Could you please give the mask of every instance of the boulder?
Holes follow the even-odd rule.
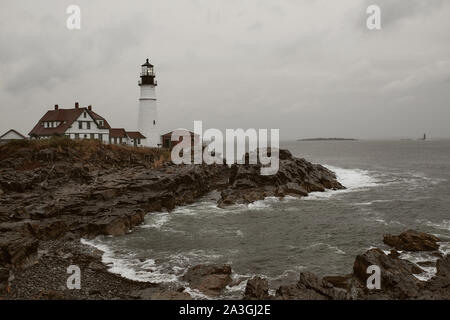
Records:
[[[300,274],[300,279],[296,285],[282,286],[276,291],[276,298],[284,300],[345,300],[350,299],[350,295],[343,289],[334,287],[330,282],[325,281],[317,276],[309,272],[304,272]]]
[[[426,233],[409,230],[404,232],[397,236],[393,235],[385,235],[383,241],[386,244],[398,250],[413,251],[434,251],[439,249],[439,245],[440,239],[432,235]]]
[[[378,249],[372,249],[363,254],[357,256],[354,263],[353,269],[354,277],[360,281],[363,287],[365,287],[368,278],[371,274],[366,273],[369,266],[374,265],[378,266],[380,270],[381,287],[380,291],[387,294],[394,299],[409,299],[418,297],[420,293],[419,282],[413,274],[419,274],[423,272],[423,270],[411,262],[386,255],[383,251],[377,248]],[[369,294],[369,290],[365,288],[365,292]]]
[[[268,284],[268,280],[257,276],[252,278],[248,280],[246,286],[243,299],[246,300],[266,300],[270,298],[272,298],[271,297],[268,292],[269,289]]]
[[[263,199],[269,196],[282,196],[286,195],[305,196],[310,192],[325,191],[325,189],[332,189],[334,190],[346,188],[338,182],[334,173],[323,166],[310,163],[304,159],[295,158],[288,150],[279,150],[279,171],[272,175],[261,175],[261,164],[257,164],[233,165],[230,170],[229,177],[229,183],[221,194],[221,198],[218,203],[218,207],[225,207],[234,204],[245,204]]]
[[[192,267],[183,275],[182,279],[189,283],[190,288],[199,290],[205,294],[212,296],[216,296],[220,294],[225,287],[232,282],[231,275],[231,267],[228,265],[199,265]]]
[[[39,242],[35,239],[31,238],[23,238],[18,235],[6,233],[2,234],[2,238],[0,241],[0,264],[5,265],[9,265],[15,268],[19,269],[23,269],[28,267],[36,263],[38,258],[38,246]]]
[[[436,265],[436,271],[437,269],[436,275],[440,277],[449,277],[450,279],[450,256],[448,255],[447,254],[444,258],[437,260]]]

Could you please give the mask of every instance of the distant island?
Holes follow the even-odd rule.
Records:
[[[309,138],[305,139],[299,139],[296,141],[358,141],[358,139],[350,138]]]

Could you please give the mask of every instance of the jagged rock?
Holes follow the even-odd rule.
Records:
[[[190,288],[198,290],[208,295],[213,296],[217,296],[226,286],[232,282],[231,275],[231,267],[228,265],[198,265],[189,269],[183,276],[183,280],[189,283]]]
[[[350,299],[350,297],[346,290],[334,287],[332,284],[324,280],[309,272],[304,272],[300,274],[300,279],[296,285],[286,286],[281,286],[276,293],[276,298],[286,300],[286,299],[291,300],[345,300]]]
[[[350,274],[351,275],[341,276],[329,276],[323,277],[323,281],[327,282],[333,285],[334,287],[343,289],[348,290],[349,290],[350,286],[349,279],[350,279],[352,275]]]
[[[281,186],[280,187],[282,194],[290,194],[303,196],[307,196],[308,194],[308,192],[297,183],[294,183],[290,182],[286,184]]]
[[[234,204],[246,204],[257,200],[261,200],[269,196],[283,196],[288,194],[300,196],[306,196],[309,192],[324,191],[329,188],[335,190],[345,188],[336,179],[335,174],[323,166],[312,164],[304,159],[294,158],[288,150],[279,150],[279,169],[276,174],[267,176],[261,175],[261,164],[247,165],[233,165],[230,170],[229,181],[229,185],[221,194],[222,199],[218,203],[219,207],[225,207]]]
[[[11,269],[0,266],[0,293],[3,293],[8,291],[9,290],[10,282],[13,278],[13,273]]]
[[[37,263],[38,253],[38,240],[31,238],[23,238],[15,234],[2,234],[2,238],[0,240],[0,264],[5,265],[9,265],[15,268],[21,269]]]
[[[398,250],[415,251],[433,251],[438,250],[439,246],[440,239],[432,235],[426,233],[418,232],[413,230],[409,230],[402,233],[398,236],[392,235],[385,235],[383,241],[386,244]]]
[[[354,275],[365,287],[367,278],[371,275],[367,273],[367,268],[372,265],[375,265],[379,267],[381,272],[381,290],[383,293],[387,293],[395,299],[401,299],[414,298],[419,295],[420,290],[418,281],[414,274],[419,274],[424,271],[409,261],[391,257],[387,255],[380,249],[371,249],[365,253],[356,257],[353,268]]]
[[[443,258],[438,260],[437,260],[436,264],[437,276],[442,277],[450,277],[450,256],[448,255]]]
[[[450,299],[450,255],[438,259],[436,263],[429,261],[422,265],[427,266],[436,265],[437,272],[433,278],[426,282],[418,280],[415,275],[421,274],[424,270],[412,262],[399,258],[399,253],[394,249],[387,255],[380,249],[371,249],[356,257],[353,268],[353,273],[345,276],[327,276],[322,279],[309,272],[302,273],[297,284],[280,286],[276,292],[276,299],[284,299],[288,300],[297,299],[302,300],[333,299],[369,299],[373,300],[380,299],[433,299],[446,300]],[[368,267],[374,265],[380,267],[380,289],[367,289],[367,279],[371,274],[367,274]],[[433,239],[431,235],[421,234],[421,239]],[[429,248],[426,244],[425,249]]]
[[[446,255],[444,258],[437,260],[436,265],[436,275],[423,286],[422,292],[421,299],[449,300],[450,300],[450,256]]]
[[[269,288],[268,284],[268,280],[260,277],[253,277],[247,281],[243,299],[246,300],[266,300],[271,298],[271,297],[268,292]]]

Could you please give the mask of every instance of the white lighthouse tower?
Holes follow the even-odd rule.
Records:
[[[161,145],[160,138],[160,134],[158,128],[159,124],[158,121],[157,102],[155,90],[157,83],[155,79],[155,75],[153,65],[149,63],[148,58],[142,67],[139,83],[140,88],[138,130],[147,138],[143,140],[143,144],[148,147],[157,147]]]

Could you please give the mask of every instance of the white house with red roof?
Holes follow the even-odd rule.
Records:
[[[80,107],[77,101],[74,108],[68,109],[63,109],[56,105],[53,110],[47,111],[30,132],[29,135],[32,139],[42,139],[49,138],[53,136],[65,136],[74,139],[94,139],[102,141],[103,143],[120,144],[124,144],[138,146],[142,146],[146,137],[139,132],[128,132],[121,128],[111,128],[107,120],[93,111],[91,104],[87,107]]]

